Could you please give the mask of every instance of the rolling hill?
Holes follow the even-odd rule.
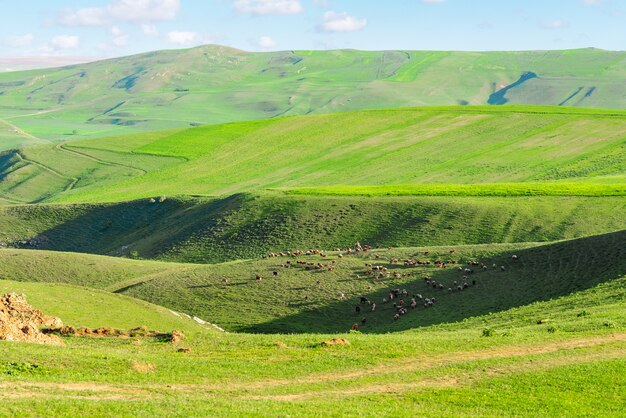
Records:
[[[141,326],[145,326],[152,330],[164,332],[171,331],[175,329],[194,334],[200,334],[216,330],[212,327],[199,324],[191,318],[161,307],[133,298],[94,289],[58,283],[48,283],[22,282],[0,279],[0,294],[13,292],[26,295],[28,302],[46,314],[62,318],[64,325],[93,328],[104,327],[110,327],[125,330]],[[8,276],[6,270],[1,273],[3,278]],[[54,253],[48,259],[55,259]]]
[[[364,109],[430,105],[527,104],[584,107],[622,108],[626,106],[624,89],[626,53],[593,49],[550,51],[491,52],[385,51],[376,52],[349,50],[325,51],[289,51],[265,53],[252,53],[219,46],[210,45],[184,50],[160,51],[67,67],[0,74],[0,135],[11,140],[2,144],[2,149],[8,149],[21,141],[32,141],[32,137],[58,141],[142,131],[150,131],[194,125],[271,118],[287,115],[315,114]]]
[[[82,202],[120,201],[165,195],[225,195],[268,188],[290,188],[346,185],[352,186],[403,185],[410,184],[543,183],[545,191],[559,182],[617,184],[626,182],[626,112],[618,110],[573,109],[529,106],[475,107],[458,107],[392,109],[290,117],[72,142],[53,145],[33,145],[0,155],[0,198],[21,203],[49,201]],[[569,190],[561,194],[586,194]]]
[[[587,304],[623,301],[622,289],[626,272],[626,231],[612,233],[547,244],[519,244],[380,249],[367,253],[339,256],[338,252],[329,252],[327,256],[274,257],[212,265],[184,265],[145,261],[113,259],[90,255],[19,250],[0,250],[0,274],[14,280],[61,283],[99,288],[141,299],[209,320],[228,330],[269,333],[328,333],[345,331],[354,323],[367,318],[360,331],[375,333],[413,329],[434,324],[453,323],[465,319],[583,292],[580,297],[589,299]],[[403,318],[393,321],[395,309],[382,301],[393,288],[408,289],[408,295],[402,298],[408,306],[412,295],[420,294],[425,298],[437,298],[433,308],[423,308],[423,300]],[[377,278],[366,272],[368,263],[389,268],[389,275]],[[586,290],[600,285],[611,294],[610,299],[601,299]],[[408,267],[402,264],[402,259],[417,259],[431,264]],[[379,305],[374,312],[358,299],[363,296]],[[424,283],[424,276],[442,284],[440,289]],[[448,261],[449,269],[436,266],[436,260]],[[485,269],[468,265],[469,261],[487,264]],[[334,268],[313,268],[317,263]],[[467,280],[469,288],[457,290]],[[361,306],[361,313],[355,313],[355,306]],[[460,271],[470,267],[473,273]],[[109,274],[97,273],[108,268]],[[287,260],[293,265],[285,268]]]
[[[298,248],[331,248],[352,246],[358,240],[385,247],[409,247],[431,245],[450,245],[533,242],[569,239],[626,229],[626,200],[623,196],[605,197],[559,196],[379,196],[375,197],[296,195],[274,192],[239,194],[223,198],[169,198],[162,202],[142,200],[109,204],[61,204],[17,205],[0,207],[0,239],[6,245],[32,249],[44,249],[195,263],[211,263],[259,257],[271,251],[278,252]],[[24,259],[17,268],[25,270],[29,263]],[[94,273],[109,275],[104,270],[94,268]]]

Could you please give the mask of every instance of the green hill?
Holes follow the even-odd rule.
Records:
[[[239,194],[224,198],[169,198],[162,202],[146,200],[105,204],[75,204],[19,205],[0,207],[0,239],[6,244],[17,247],[162,259],[172,261],[207,263],[259,257],[271,251],[277,252],[298,248],[331,248],[352,246],[358,240],[385,247],[398,247],[551,241],[605,233],[626,228],[624,197],[540,196],[497,197],[449,196],[325,196],[274,193]]]
[[[178,353],[172,344],[147,341],[140,345],[133,344],[132,340],[68,338],[62,348],[0,341],[0,378],[3,389],[1,397],[10,401],[0,403],[0,415],[64,416],[77,414],[98,415],[251,415],[285,415],[398,416],[406,413],[443,416],[526,416],[530,415],[615,416],[621,413],[626,389],[625,346],[626,311],[623,297],[623,278],[566,296],[444,325],[421,327],[414,331],[379,334],[313,334],[269,335],[212,333],[210,338],[191,338],[183,343],[192,353]],[[345,338],[351,345],[323,347],[319,343],[334,337]],[[538,319],[549,320],[537,325]]]
[[[620,292],[626,272],[626,231],[546,244],[521,244],[382,249],[365,254],[339,256],[335,251],[326,256],[275,257],[215,265],[169,265],[152,262],[112,259],[109,276],[93,273],[109,264],[105,258],[87,255],[11,250],[0,251],[2,276],[18,280],[80,284],[121,293],[206,319],[229,330],[270,333],[342,332],[367,317],[360,330],[375,333],[412,329],[434,324],[447,323],[569,295],[605,283],[618,301],[624,299]],[[383,303],[390,289],[408,289],[408,295],[402,298],[408,306],[412,295],[420,294],[425,298],[436,298],[435,307],[423,308],[423,301],[398,321],[393,320],[394,310],[390,303]],[[366,263],[389,268],[389,275],[378,279],[366,273]],[[402,260],[411,258],[432,263],[415,267],[404,267]],[[374,313],[368,305],[358,302],[362,295],[378,305]],[[424,283],[425,275],[442,284],[441,289]],[[436,260],[451,261],[448,268],[436,267]],[[487,269],[468,265],[469,260],[487,264]],[[456,290],[464,281],[467,276],[468,289]],[[320,262],[326,267],[318,269],[311,267]],[[458,270],[473,268],[473,274]],[[355,314],[355,306],[360,306],[361,312]],[[285,269],[287,260],[294,265]],[[254,280],[258,274],[263,280]]]
[[[166,332],[176,329],[195,334],[214,329],[209,326],[203,326],[190,318],[173,311],[139,300],[98,290],[58,283],[40,283],[22,282],[0,279],[0,294],[11,293],[25,294],[29,304],[47,314],[61,318],[64,324],[76,327],[87,327],[91,328],[108,327],[127,330],[139,326],[145,326],[152,330]],[[11,277],[11,273],[3,269],[1,277]],[[47,278],[45,270],[39,270],[39,274]],[[48,255],[48,260],[55,260],[56,255]],[[75,273],[70,266],[66,273]]]
[[[626,155],[626,113],[622,111],[514,106],[508,107],[461,107],[394,109],[292,117],[194,128],[182,130],[73,142],[60,145],[35,145],[5,154],[0,159],[0,196],[10,201],[35,202],[51,200],[81,202],[117,201],[163,195],[226,195],[258,189],[331,186],[374,186],[381,185],[499,183],[545,183],[545,191],[556,182],[579,183],[625,183]],[[572,194],[571,190],[563,193],[546,191],[545,194]]]
[[[186,50],[161,51],[60,68],[0,74],[0,118],[37,137],[56,141],[121,133],[157,130],[201,124],[272,118],[279,116],[407,106],[503,103],[623,108],[626,104],[621,88],[626,77],[625,68],[626,53],[591,49],[552,51],[497,52],[375,51],[340,50],[336,51],[294,51],[251,53],[218,46],[203,46]],[[17,141],[30,139],[14,131],[12,142],[1,146],[6,149]]]

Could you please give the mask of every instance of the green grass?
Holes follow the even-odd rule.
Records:
[[[191,348],[191,354],[179,354],[171,344],[147,341],[137,347],[130,340],[108,339],[68,338],[64,347],[30,345],[0,342],[0,398],[11,400],[0,404],[2,414],[17,416],[42,415],[128,415],[147,414],[177,416],[201,415],[224,416],[311,415],[320,416],[395,416],[402,414],[433,416],[522,416],[530,415],[615,416],[621,413],[626,385],[624,363],[626,312],[619,282],[598,285],[586,292],[451,324],[427,327],[418,330],[380,335],[337,334],[268,335],[212,333],[202,337],[193,335],[179,346]],[[351,341],[351,346],[323,348],[318,343],[331,337],[343,337]],[[536,319],[545,317],[550,312],[552,322],[537,326]],[[482,337],[484,328],[494,329],[494,336]],[[36,365],[37,369],[15,368],[16,364]],[[136,365],[150,365],[151,372],[139,371]],[[551,325],[557,332],[547,332]]]
[[[28,303],[49,315],[60,317],[65,325],[94,328],[101,327],[110,327],[127,330],[136,327],[146,325],[149,329],[166,332],[176,329],[197,334],[205,332],[207,329],[189,318],[159,306],[128,297],[94,289],[58,283],[42,283],[22,282],[0,279],[0,294],[13,292],[26,295]],[[2,277],[12,277],[7,275],[3,271]]]
[[[60,68],[0,74],[0,108],[3,118],[37,137],[58,141],[186,127],[192,124],[208,124],[270,118],[285,115],[319,114],[363,109],[428,105],[485,104],[496,86],[512,84],[526,71],[533,71],[540,76],[511,90],[506,96],[510,104],[540,104],[557,106],[582,86],[584,90],[565,105],[579,107],[624,108],[625,103],[620,88],[626,76],[623,67],[625,53],[590,49],[555,51],[495,52],[411,51],[290,51],[263,53],[250,53],[217,46],[203,46],[186,50],[161,51]],[[591,95],[584,94],[595,87]]]
[[[110,290],[203,318],[218,324],[227,330],[271,333],[343,332],[366,317],[368,322],[361,327],[362,332],[375,333],[413,329],[433,324],[447,323],[565,296],[605,283],[615,299],[620,301],[626,267],[626,231],[548,244],[518,244],[414,248],[381,250],[365,255],[338,257],[335,252],[326,257],[302,256],[298,260],[337,266],[333,271],[308,269],[296,264],[291,269],[283,266],[288,259],[295,263],[296,259],[282,257],[233,262],[215,265],[186,265],[112,259],[108,274],[99,273],[107,264],[107,259],[98,256],[17,250],[0,250],[2,277],[23,281],[60,282]],[[410,294],[423,294],[424,298],[437,297],[436,307],[426,309],[421,306],[396,322],[392,319],[394,311],[391,305],[382,303],[391,288],[407,289]],[[474,266],[475,273],[469,275],[468,282],[476,279],[476,284],[461,292],[447,290],[464,282],[458,268],[467,268],[471,259],[488,265],[486,272]],[[365,275],[365,263],[380,264],[401,275],[378,279]],[[401,263],[390,263],[392,258],[430,260],[433,264],[416,268],[406,268]],[[365,296],[379,305],[375,312],[370,312],[365,304],[360,315],[354,312],[360,296]],[[444,286],[443,290],[424,285],[423,276],[430,276]],[[434,261],[451,259],[455,261],[448,269],[436,268]],[[582,292],[580,298],[595,299],[596,294]],[[511,321],[525,321],[523,314]],[[337,297],[339,291],[345,295],[345,301]],[[263,281],[254,280],[256,275],[262,275]],[[513,253],[519,257],[518,261],[511,260]],[[403,299],[409,304],[410,296]]]
[[[224,198],[169,198],[161,203],[152,203],[146,199],[128,202],[104,204],[71,204],[19,205],[0,207],[0,239],[8,244],[38,238],[38,249],[102,254],[128,257],[134,252],[141,258],[182,262],[209,263],[258,257],[270,251],[282,251],[295,248],[331,248],[352,246],[358,240],[389,247],[535,242],[569,239],[626,229],[626,220],[623,215],[626,205],[623,197],[545,196],[500,197],[496,196],[334,196],[294,195],[275,192],[255,194],[240,194]]]
[[[455,185],[440,184],[416,185],[355,186],[332,186],[285,189],[286,194],[305,195],[316,195],[381,196],[626,196],[626,184],[601,184],[579,183],[549,183],[510,183]]]
[[[47,201],[80,202],[121,201],[161,195],[227,195],[270,188],[382,187],[387,188],[417,187],[429,194],[441,194],[440,187],[450,194],[496,194],[623,195],[626,165],[626,115],[623,111],[526,106],[495,107],[477,106],[377,110],[291,117],[210,126],[121,137],[71,142],[61,145],[34,145],[4,156],[5,163],[0,166],[0,197],[24,203]]]

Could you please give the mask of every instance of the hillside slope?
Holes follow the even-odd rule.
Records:
[[[554,51],[492,52],[384,51],[376,52],[351,50],[251,53],[218,46],[204,46],[186,50],[161,51],[62,68],[0,74],[0,113],[3,118],[38,137],[59,140],[119,133],[164,129],[199,124],[270,118],[283,115],[294,115],[374,108],[431,105],[484,104],[489,103],[532,104],[618,108],[626,107],[624,89],[626,53],[592,49]]]
[[[145,326],[152,330],[167,332],[176,329],[191,333],[201,333],[215,330],[211,327],[204,327],[192,319],[164,308],[144,301],[107,292],[59,283],[38,283],[22,282],[0,279],[0,294],[11,293],[25,294],[29,303],[46,314],[61,318],[64,324],[76,327],[87,327],[91,328],[108,327],[126,330],[136,327]],[[6,278],[6,272],[2,271],[2,276]],[[55,255],[50,255],[53,260]]]
[[[74,142],[64,144],[28,146],[18,152],[6,153],[0,160],[0,197],[24,203],[49,200],[83,202],[116,201],[163,195],[197,194],[224,195],[266,188],[314,186],[445,183],[564,182],[626,183],[626,112],[546,107],[513,106],[504,108],[483,106],[376,110],[282,118]]]
[[[122,256],[134,255],[142,258],[186,262],[208,263],[258,257],[272,251],[276,252],[299,248],[331,248],[352,246],[358,240],[385,247],[530,242],[568,239],[626,229],[626,199],[622,197],[584,197],[550,196],[522,197],[384,196],[371,198],[355,196],[306,196],[264,193],[260,194],[240,194],[218,199],[197,198],[167,199],[162,203],[142,200],[112,204],[82,204],[19,205],[0,208],[0,228],[3,241],[12,246]]]
[[[39,252],[32,255],[23,250],[1,251],[0,273],[17,280],[58,281],[85,284],[128,295],[209,320],[228,330],[269,333],[314,332],[339,332],[348,330],[353,323],[359,323],[362,331],[375,333],[405,330],[436,324],[457,322],[468,318],[570,295],[603,285],[603,303],[624,301],[623,287],[626,279],[626,230],[613,233],[547,244],[518,244],[382,249],[363,254],[346,254],[341,258],[337,252],[329,252],[327,256],[274,257],[214,265],[190,265],[183,269],[176,265],[166,269],[163,263],[111,260],[115,264],[124,265],[129,278],[101,279],[88,273],[87,269],[70,271],[68,260],[98,261],[98,256]],[[422,295],[416,308],[396,320],[392,303],[403,299],[406,307],[417,294]],[[369,273],[368,264],[389,268],[389,274],[377,278]],[[407,289],[409,295],[384,303],[391,289]],[[22,257],[33,257],[28,276],[19,270]],[[402,259],[415,259],[431,263],[407,268]],[[163,268],[163,272],[146,274],[145,267],[159,265]],[[580,299],[597,300],[599,293],[580,293]],[[362,296],[378,304],[375,310],[359,301]],[[443,286],[437,287],[425,283],[424,277],[429,277]],[[423,304],[426,299],[437,298],[434,306],[426,308]],[[436,260],[446,261],[448,268],[437,267]],[[469,261],[487,264],[487,268],[469,265]],[[459,290],[466,280],[469,287]],[[319,262],[326,267],[314,268]],[[473,272],[458,271],[470,268]],[[285,268],[287,261],[293,264]]]

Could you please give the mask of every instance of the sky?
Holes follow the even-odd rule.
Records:
[[[127,55],[153,50],[189,47],[213,43],[250,51],[354,48],[366,50],[537,50],[593,47],[611,50],[626,50],[626,0],[40,0],[0,0],[0,65],[21,62],[86,60]]]

